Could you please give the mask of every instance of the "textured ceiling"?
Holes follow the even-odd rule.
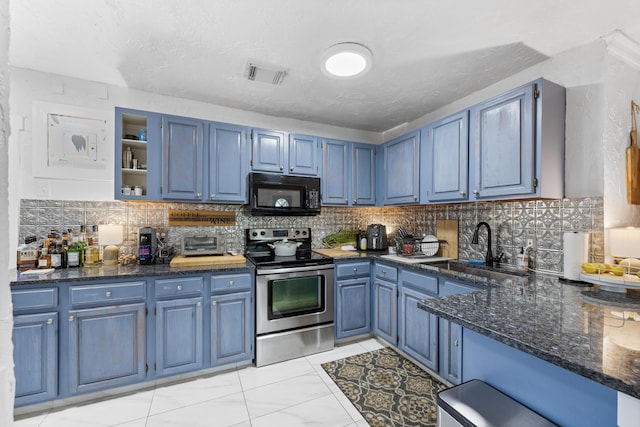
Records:
[[[381,132],[417,118],[572,47],[588,43],[619,29],[636,41],[640,39],[640,7],[637,0],[591,0],[559,2],[555,0],[463,0],[446,2],[439,0],[85,0],[10,0],[10,65],[228,106],[245,110],[356,129]],[[331,80],[321,73],[316,58],[329,46],[346,40],[367,45],[375,56],[372,70],[361,79]],[[288,73],[280,86],[247,80],[245,70],[249,61],[285,69]]]

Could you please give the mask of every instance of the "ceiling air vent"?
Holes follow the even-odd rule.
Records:
[[[277,85],[281,84],[287,74],[285,70],[274,68],[276,67],[269,67],[261,65],[252,62],[248,62],[246,73],[248,80],[255,81]]]

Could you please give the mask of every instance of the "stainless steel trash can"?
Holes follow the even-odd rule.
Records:
[[[482,381],[478,380],[471,380],[438,393],[437,397],[438,411],[438,427],[505,427],[509,426],[526,427],[539,427],[558,426],[545,418],[503,393]]]

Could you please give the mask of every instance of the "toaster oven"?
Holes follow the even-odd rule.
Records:
[[[221,234],[213,234],[215,235],[197,236],[184,236],[182,239],[181,255],[186,256],[194,256],[215,255],[224,254],[226,251],[226,242],[225,235]]]

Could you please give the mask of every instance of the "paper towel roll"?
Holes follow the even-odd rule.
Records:
[[[589,233],[583,232],[566,232],[563,237],[564,267],[564,278],[572,280],[580,280],[581,265],[588,260],[589,238]]]

